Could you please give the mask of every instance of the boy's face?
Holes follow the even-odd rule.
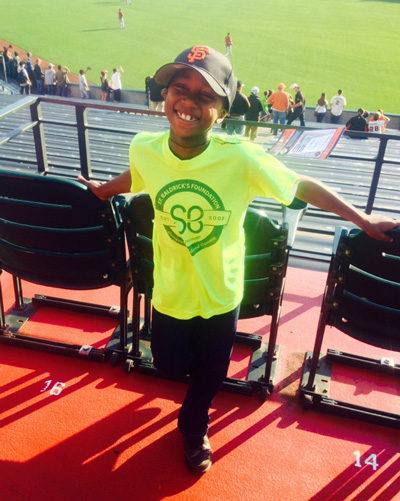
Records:
[[[165,100],[165,112],[170,124],[171,129],[170,134],[173,139],[183,139],[188,140],[193,139],[194,143],[203,137],[205,140],[214,123],[222,121],[226,114],[224,98],[216,94],[211,88],[203,77],[195,70],[189,68],[181,70],[175,75],[168,88],[163,90],[163,96]]]

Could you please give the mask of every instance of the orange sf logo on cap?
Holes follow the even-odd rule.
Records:
[[[209,54],[209,48],[204,46],[194,46],[191,50],[191,51],[188,55],[188,60],[191,64],[192,63],[196,60],[201,61],[199,60],[204,60],[207,54]]]

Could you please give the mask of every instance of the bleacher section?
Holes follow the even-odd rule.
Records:
[[[133,136],[138,132],[168,130],[168,121],[162,116],[118,112],[113,105],[106,104],[104,109],[99,101],[90,101],[98,107],[87,109],[86,121],[90,126],[88,134],[92,177],[99,180],[106,180],[129,168],[128,147]],[[326,160],[283,158],[285,163],[296,171],[316,178],[327,184],[360,209],[365,211],[380,141],[376,138],[358,139],[342,137],[331,156]],[[41,107],[46,145],[49,173],[60,176],[74,178],[82,171],[74,106],[44,102]],[[291,264],[303,265],[307,259],[305,266],[326,268],[331,254],[335,225],[352,226],[336,216],[311,207],[300,223],[294,248],[291,254]],[[30,172],[38,171],[32,130],[23,133],[24,125],[32,122],[29,106],[0,119],[0,168]],[[373,210],[393,217],[400,217],[400,141],[389,140]],[[0,94],[0,111],[16,102],[22,97],[17,95]],[[256,199],[255,204],[265,206],[273,213],[281,210],[274,200]],[[275,141],[263,131],[257,140],[261,143],[266,137],[265,148],[270,149]],[[21,127],[21,133],[6,143],[1,139]],[[128,111],[134,107],[128,105],[124,109]]]

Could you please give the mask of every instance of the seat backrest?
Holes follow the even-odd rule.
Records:
[[[16,276],[34,283],[69,289],[92,289],[119,283],[122,271],[126,266],[126,260],[123,227],[114,201],[102,201],[92,194],[90,190],[77,181],[49,176],[4,171],[0,173],[0,264],[2,269]]]
[[[392,231],[393,242],[386,243],[369,237],[365,232],[356,229],[349,232],[344,232],[340,239],[330,272],[335,282],[333,297],[330,299],[332,315],[330,323],[351,336],[369,344],[397,351],[400,351],[400,229]]]
[[[130,199],[126,204],[123,210],[123,215],[125,230],[130,256],[130,262],[134,278],[140,287],[140,291],[150,293],[153,287],[153,272],[154,268],[152,239],[153,233],[154,209],[149,195],[145,194],[138,194]]]
[[[248,207],[244,221],[245,241],[245,257],[244,292],[240,310],[240,318],[249,318],[272,314],[272,309],[276,301],[280,301],[283,289],[282,285],[286,272],[288,250],[287,245],[288,231],[286,227],[282,228],[276,221],[272,221],[264,211]]]
[[[264,211],[253,208],[248,208],[244,223],[246,248],[245,257],[245,269],[244,296],[241,305],[240,318],[247,318],[270,314],[274,302],[278,300],[281,294],[287,259],[287,229],[270,220]],[[133,275],[140,284],[142,292],[148,291],[153,285],[153,260],[152,237],[154,212],[149,195],[141,194],[132,198],[125,206],[123,213]]]

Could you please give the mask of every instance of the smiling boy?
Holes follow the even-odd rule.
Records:
[[[170,131],[160,133],[144,133],[136,135],[130,146],[130,169],[105,184],[80,179],[100,198],[105,199],[120,193],[145,191],[149,193],[155,210],[153,241],[154,255],[154,280],[152,326],[152,350],[155,366],[162,372],[171,376],[190,375],[190,382],[178,419],[178,427],[183,434],[185,459],[190,470],[199,474],[208,471],[212,463],[212,454],[207,435],[211,403],[227,374],[243,289],[244,235],[242,225],[249,202],[256,196],[272,197],[285,204],[290,204],[294,197],[338,214],[358,225],[375,238],[389,240],[385,232],[400,224],[383,217],[367,215],[357,210],[319,182],[291,171],[257,145],[238,137],[213,134],[211,130],[214,124],[222,121],[230,108],[236,92],[236,82],[229,59],[208,46],[194,46],[181,53],[174,62],[161,67],[155,75],[156,82],[164,86],[165,112],[170,124]]]

